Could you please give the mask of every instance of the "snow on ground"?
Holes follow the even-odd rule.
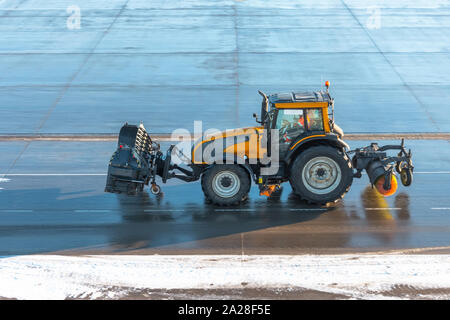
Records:
[[[10,257],[0,259],[0,297],[27,299],[61,299],[73,297],[102,298],[119,298],[134,289],[227,289],[242,288],[245,282],[247,288],[274,288],[297,289],[304,288],[366,299],[393,298],[382,294],[395,286],[404,285],[421,289],[435,289],[450,288],[450,255],[405,255],[397,254],[375,255],[353,255],[247,256],[178,255],[174,256],[159,255],[143,256],[73,256],[37,255]],[[431,298],[449,299],[448,293]]]

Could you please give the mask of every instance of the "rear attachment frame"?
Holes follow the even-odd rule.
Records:
[[[351,161],[353,167],[356,171],[353,177],[361,178],[363,169],[367,172],[370,181],[373,186],[380,177],[384,175],[385,180],[383,186],[384,190],[389,190],[391,187],[392,176],[394,173],[394,166],[398,173],[402,174],[402,170],[408,170],[411,178],[414,168],[412,161],[412,153],[410,149],[407,152],[404,146],[404,139],[402,139],[400,145],[386,145],[379,148],[378,143],[371,143],[368,147],[359,148],[347,152],[347,154],[354,154]],[[386,152],[390,150],[399,150],[399,153],[395,156],[388,156]],[[406,186],[410,186],[410,181],[408,184],[402,178],[402,184]]]

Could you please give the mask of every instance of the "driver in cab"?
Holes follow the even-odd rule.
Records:
[[[294,117],[292,121],[285,119],[282,120],[282,124],[280,129],[280,133],[282,142],[287,143],[289,143],[293,140],[291,139],[296,137],[304,131],[304,120],[303,115],[300,116]]]

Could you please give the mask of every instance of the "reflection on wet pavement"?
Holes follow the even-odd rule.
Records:
[[[271,198],[259,197],[257,188],[252,188],[248,201],[239,207],[218,207],[205,203],[199,183],[166,185],[164,189],[164,195],[158,198],[146,192],[133,196],[107,194],[103,192],[104,176],[76,177],[16,177],[8,182],[8,190],[0,193],[0,255],[62,251],[66,250],[119,253],[160,253],[261,254],[288,254],[325,252],[342,252],[358,250],[378,250],[382,248],[408,248],[424,246],[446,246],[449,240],[449,215],[441,210],[430,210],[438,200],[444,205],[448,198],[444,188],[426,191],[415,187],[443,177],[422,175],[417,177],[417,184],[409,189],[400,189],[398,194],[387,198],[382,197],[362,180],[355,181],[350,192],[338,203],[321,207],[309,205],[293,194],[289,184],[285,184],[283,190]],[[430,195],[434,200],[426,200]]]

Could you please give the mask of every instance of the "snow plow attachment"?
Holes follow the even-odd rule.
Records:
[[[360,178],[364,169],[367,173],[370,181],[379,193],[385,196],[393,195],[396,191],[398,186],[397,180],[394,172],[394,168],[400,175],[401,181],[404,186],[408,186],[412,184],[413,169],[411,149],[407,152],[404,146],[404,139],[402,139],[401,145],[388,145],[379,147],[377,143],[373,143],[369,146],[351,151],[348,153],[354,153],[352,160],[352,165],[354,169],[356,169],[355,177]],[[391,157],[386,155],[388,150],[399,150],[399,153],[395,156]]]
[[[152,142],[150,137],[142,124],[138,126],[125,124],[120,130],[117,148],[110,160],[108,168],[107,179],[105,192],[134,194],[138,191],[142,191],[145,184],[148,184],[150,170],[149,165],[149,161],[153,152],[159,149],[159,145]]]
[[[109,162],[105,192],[116,193],[124,193],[132,195],[143,190],[145,185],[151,185],[150,190],[153,194],[157,195],[161,193],[161,189],[156,183],[156,176],[160,176],[163,183],[172,178],[177,178],[187,182],[198,180],[200,176],[200,171],[194,172],[181,167],[176,164],[171,163],[172,157],[172,152],[178,150],[180,155],[180,150],[176,149],[174,144],[167,149],[165,156],[160,150],[160,145],[152,140],[142,124],[138,126],[134,125],[130,125],[126,123],[121,129],[119,135],[117,149],[113,154]],[[175,169],[182,171],[181,175],[174,172]]]

